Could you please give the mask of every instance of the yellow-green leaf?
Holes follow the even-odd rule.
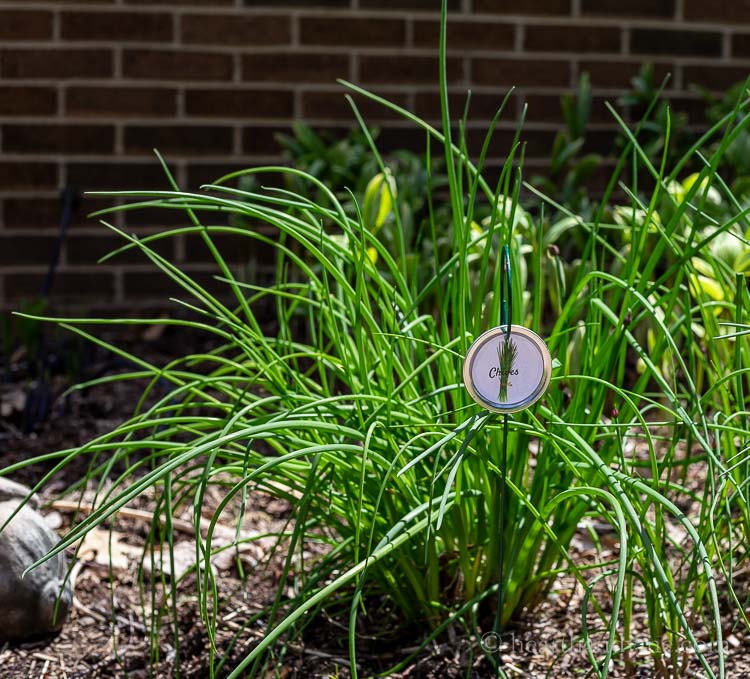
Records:
[[[736,259],[734,263],[734,268],[735,272],[750,275],[750,249],[744,249],[739,255]]]
[[[365,227],[374,235],[383,225],[393,209],[393,199],[396,195],[396,186],[395,181],[390,171],[386,168],[385,173],[379,173],[370,180],[365,191],[362,211],[365,222]]]
[[[695,297],[706,296],[715,301],[722,301],[724,298],[724,293],[722,288],[716,280],[699,274],[689,274],[689,283],[691,291]]]

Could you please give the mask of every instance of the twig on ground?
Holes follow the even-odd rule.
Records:
[[[59,511],[70,512],[83,512],[90,515],[97,508],[91,503],[62,500],[56,500],[46,505]],[[121,516],[150,523],[157,519],[161,524],[166,524],[166,518],[149,511],[136,509],[128,507],[122,507],[116,513]],[[194,536],[196,535],[195,523],[181,519],[171,518],[172,529]],[[217,523],[214,527],[213,535],[224,537],[235,537],[236,531],[230,527]],[[201,534],[207,533],[211,523],[209,519],[201,517],[200,522],[200,528]]]

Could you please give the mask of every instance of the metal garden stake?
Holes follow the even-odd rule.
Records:
[[[498,590],[497,611],[494,630],[498,645],[497,650],[498,672],[500,665],[500,638],[504,589],[503,585],[507,455],[509,414],[528,408],[544,394],[550,381],[552,363],[550,354],[543,339],[530,329],[512,324],[512,277],[509,248],[504,244],[501,259],[501,317],[499,326],[486,331],[476,339],[467,352],[463,369],[464,383],[472,398],[481,406],[491,411],[503,414],[503,429],[500,466],[501,476],[501,489],[499,522],[501,535],[498,545]]]

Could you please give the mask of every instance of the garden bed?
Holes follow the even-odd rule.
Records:
[[[0,646],[0,662],[4,676],[58,678],[174,676],[176,650],[167,617],[158,639],[158,660],[150,661],[148,602],[138,572],[150,517],[154,511],[153,497],[146,493],[131,505],[135,513],[122,513],[112,526],[116,544],[116,559],[125,560],[126,566],[113,568],[111,587],[105,529],[98,535],[101,551],[81,549],[77,563],[74,607],[68,622],[57,637],[25,644]],[[560,575],[547,598],[534,611],[511,623],[503,642],[503,660],[508,676],[545,677],[583,676],[591,667],[581,635],[582,588],[571,575]],[[7,418],[0,428],[0,469],[21,459],[84,443],[129,417],[144,383],[119,381],[70,395],[65,403],[58,396],[67,379],[61,375],[57,381],[51,417],[26,436]],[[219,602],[216,643],[219,657],[228,650],[223,677],[265,634],[267,620],[263,616],[246,628],[245,623],[272,604],[285,555],[278,551],[266,565],[257,552],[241,555],[245,573],[241,578],[234,559],[225,559],[217,566]],[[346,633],[347,607],[337,614],[322,612],[302,637],[289,645],[276,667],[268,666],[265,677],[350,677]],[[476,637],[469,637],[459,625],[452,626],[393,677],[455,678],[492,676],[492,669]],[[362,622],[357,644],[360,670],[366,677],[396,664],[419,647],[421,628],[401,627],[383,611],[384,601],[371,601],[371,612]],[[180,676],[199,678],[208,676],[209,646],[206,628],[201,622],[195,574],[190,574],[179,584]],[[570,555],[578,567],[588,567],[615,554],[617,536],[606,526],[598,526],[600,545],[595,548],[587,526],[582,525],[570,545]],[[287,520],[291,509],[286,503],[257,492],[249,500],[243,527],[264,531]],[[617,662],[609,676],[653,677],[645,609],[638,609],[632,639],[637,645],[630,674]],[[750,673],[746,635],[733,625],[731,606],[724,600],[726,661],[734,677]],[[44,511],[57,515],[61,534],[68,528],[73,510],[70,502],[54,502],[60,491],[78,481],[85,470],[70,464],[42,492],[51,505]],[[167,331],[159,342],[146,340],[132,331],[120,334],[120,344],[152,362],[164,361],[175,340],[174,334]],[[702,676],[700,665],[688,647],[678,676]],[[186,513],[176,529],[175,543],[190,544],[195,537]],[[14,478],[33,486],[45,470],[38,466],[26,468]],[[28,380],[4,384],[6,401],[28,391]],[[486,608],[481,622],[488,646],[494,644],[492,611]],[[700,469],[694,468],[687,485],[698,490],[705,481]],[[592,644],[605,643],[604,634],[592,635]],[[216,498],[206,503],[204,516],[216,505]],[[736,573],[735,587],[741,583],[743,573]]]

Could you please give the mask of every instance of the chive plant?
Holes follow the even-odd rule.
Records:
[[[442,130],[354,84],[346,87],[400,114],[424,133],[429,216],[422,225],[422,240],[450,239],[418,265],[403,238],[388,246],[358,210],[347,212],[338,196],[320,181],[293,167],[263,166],[228,175],[197,192],[182,191],[162,160],[170,189],[108,194],[128,203],[102,212],[106,224],[183,290],[173,301],[185,314],[158,322],[205,331],[217,339],[216,349],[156,366],[92,335],[91,325],[149,323],[157,319],[50,319],[133,362],[136,370],[78,386],[147,377],[151,382],[131,419],[83,446],[47,455],[57,464],[39,486],[75,458],[88,457],[90,472],[71,492],[93,483],[97,493],[94,511],[74,525],[55,551],[64,549],[149,489],[164,517],[190,507],[199,533],[207,488],[219,485],[224,495],[197,550],[200,609],[209,644],[211,674],[255,675],[326,607],[346,603],[351,673],[357,676],[357,636],[362,611],[388,603],[406,624],[425,626],[423,643],[382,675],[404,668],[450,625],[461,625],[477,643],[488,624],[503,540],[503,625],[539,605],[561,572],[570,572],[585,590],[581,638],[594,674],[605,678],[613,665],[635,670],[639,611],[646,611],[650,670],[661,676],[679,676],[692,656],[707,676],[725,676],[717,577],[741,603],[730,582],[748,540],[747,349],[724,323],[745,323],[744,283],[706,246],[745,221],[745,211],[719,174],[722,153],[748,117],[718,123],[671,169],[662,158],[651,159],[639,143],[640,129],[631,130],[618,118],[627,142],[597,213],[587,222],[522,181],[523,147],[519,129],[493,186],[483,177],[503,100],[478,157],[471,159],[464,137],[467,114],[453,128],[445,78],[445,2],[440,46]],[[293,508],[293,521],[277,539],[285,558],[275,601],[257,618],[267,633],[233,669],[214,638],[218,625],[216,576],[210,564],[215,526],[256,490],[282,498]],[[499,321],[501,275],[497,257],[503,243],[511,245],[515,319],[547,337],[555,363],[551,387],[542,402],[509,420],[506,531],[499,529],[501,417],[477,409],[461,384],[463,355],[475,336]],[[201,237],[212,254],[227,294],[216,296],[153,248],[157,241],[188,235]],[[276,280],[266,288],[237,278],[213,241],[227,234],[275,249]],[[181,210],[190,224],[139,239],[106,223],[107,212],[137,209]],[[594,516],[617,534],[617,552],[583,568],[571,557],[570,542],[583,522]],[[380,170],[378,221],[390,210],[394,233],[399,234],[398,190],[361,114],[349,99]],[[150,603],[154,661],[158,660],[160,626],[171,619],[177,633],[177,582],[165,582]],[[429,174],[432,156],[444,154],[449,218],[439,222]],[[694,281],[698,256],[711,268],[725,297],[711,301]],[[282,172],[310,191],[237,188],[242,178],[255,177],[254,187]],[[705,210],[706,186],[717,186],[732,214],[720,223]],[[572,235],[585,244],[573,263],[556,261],[549,247]],[[702,164],[698,179],[679,197],[668,189],[697,158]],[[174,546],[170,532],[153,529],[144,559]],[[698,467],[706,475],[704,495],[689,489],[687,472]],[[616,188],[629,199],[619,222],[610,206]],[[146,405],[158,380],[171,384],[170,391]],[[322,543],[322,557],[305,559],[305,545]],[[263,318],[270,307],[276,320],[272,333]],[[520,205],[521,194],[537,204],[530,213]],[[718,137],[718,147],[705,158],[700,151]],[[670,215],[654,219],[665,203]]]

